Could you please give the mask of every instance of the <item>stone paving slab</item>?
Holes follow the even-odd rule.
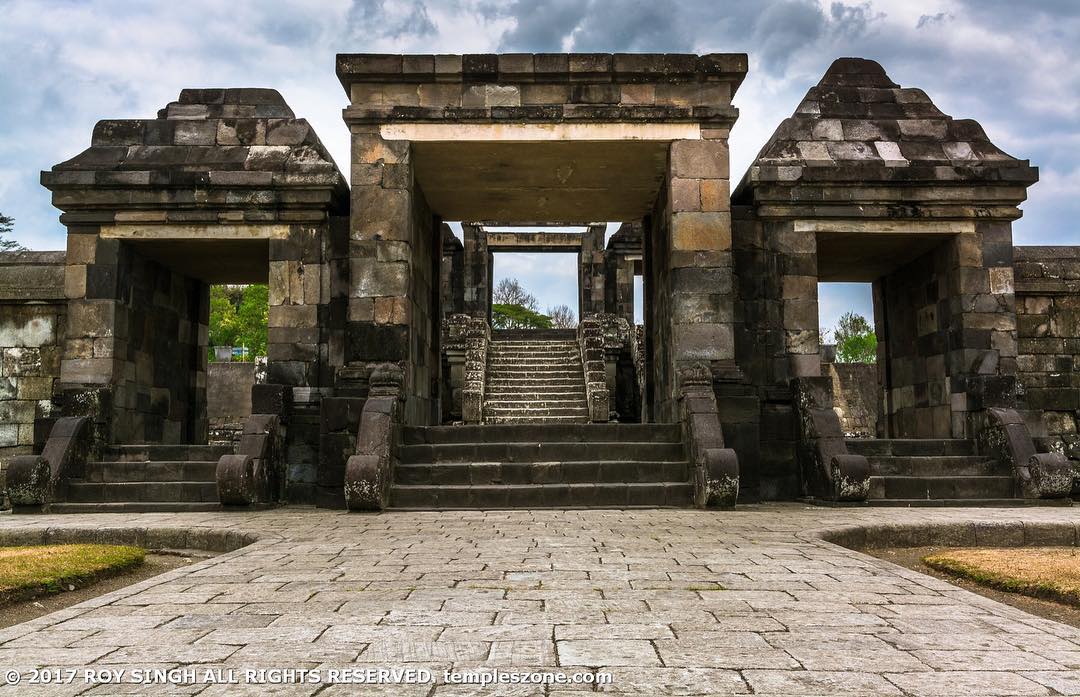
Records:
[[[25,677],[34,667],[131,671],[152,669],[243,670],[284,669],[319,671],[320,683],[286,679],[283,684],[141,684],[104,685],[78,681],[60,685],[4,685],[0,674],[0,695],[178,695],[528,695],[571,697],[585,692],[643,695],[1080,695],[1080,630],[1034,616],[834,543],[1001,543],[1076,543],[1080,514],[1072,509],[822,509],[788,503],[740,507],[737,511],[633,510],[395,512],[367,515],[295,508],[245,513],[31,516],[0,516],[0,535],[5,541],[92,538],[207,540],[236,549],[0,632],[0,670],[20,670]],[[458,685],[442,683],[443,671],[611,672],[608,685]],[[327,684],[328,670],[409,668],[430,671],[433,683],[371,685]]]

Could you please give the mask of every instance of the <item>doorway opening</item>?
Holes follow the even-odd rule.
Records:
[[[872,284],[853,282],[818,283],[818,297],[822,374],[832,379],[834,407],[838,414],[846,438],[877,438],[884,433],[885,424],[881,422],[882,389],[878,358],[878,339]]]

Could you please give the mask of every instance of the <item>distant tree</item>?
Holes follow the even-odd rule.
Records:
[[[838,324],[833,333],[836,346],[836,361],[842,363],[876,363],[877,341],[873,328],[865,318],[852,312],[847,312],[839,319]]]
[[[13,252],[26,251],[26,248],[17,242],[6,237],[13,231],[14,219],[0,213],[0,252]]]
[[[563,304],[547,310],[547,314],[551,319],[552,326],[555,328],[566,329],[571,329],[576,328],[578,323],[575,314],[568,305]]]
[[[264,284],[250,285],[216,285],[211,287],[209,339],[211,346],[243,346],[248,348],[251,357],[265,356],[267,349],[268,327],[268,286]]]
[[[543,329],[552,328],[552,319],[548,316],[517,304],[492,303],[492,326],[496,329]]]
[[[496,286],[493,293],[493,304],[512,305],[517,305],[535,312],[539,309],[536,297],[527,292],[517,279],[504,278]]]

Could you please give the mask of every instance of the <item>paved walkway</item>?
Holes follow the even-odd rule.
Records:
[[[15,528],[217,528],[257,534],[253,544],[0,632],[0,670],[21,669],[23,684],[0,688],[0,694],[389,695],[580,695],[582,690],[641,695],[765,694],[770,695],[1019,695],[1080,694],[1080,630],[1034,617],[936,580],[818,539],[819,531],[866,523],[889,535],[909,535],[893,524],[981,522],[938,529],[947,535],[1074,541],[1080,509],[976,510],[817,509],[792,504],[744,507],[723,513],[684,510],[443,512],[364,515],[302,509],[244,513],[0,517],[0,534]],[[445,670],[611,672],[610,686],[387,684],[377,687],[327,683],[330,669],[408,667],[429,669],[440,682]],[[203,669],[288,668],[318,670],[319,683],[251,684],[238,672],[240,684],[120,685],[86,684],[84,670],[132,670],[179,667]],[[77,670],[75,683],[29,686],[29,669],[43,665]]]

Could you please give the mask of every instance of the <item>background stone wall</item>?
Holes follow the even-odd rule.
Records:
[[[881,382],[887,386],[885,404],[891,438],[972,438],[975,427],[968,416],[986,407],[1011,405],[1017,351],[1011,227],[1007,222],[977,222],[974,231],[955,235],[934,249],[875,283],[876,317],[885,319],[875,323],[879,342],[878,362],[884,372]]]
[[[251,414],[251,388],[255,384],[256,370],[254,362],[210,362],[207,367],[206,389],[207,401],[207,417],[209,422],[210,440],[221,442],[237,439],[244,419]]]
[[[1080,460],[1080,302],[1080,247],[1015,247],[1014,254],[1018,327],[1018,398],[1029,427],[1044,449],[1062,451],[1073,460]]]
[[[0,483],[10,457],[32,453],[35,443],[42,443],[47,434],[44,427],[35,432],[35,419],[48,419],[52,416],[54,383],[59,378],[62,343],[65,330],[66,308],[64,297],[64,252],[19,252],[0,254]]]
[[[837,363],[833,360],[828,346],[823,346],[822,374],[832,379],[834,411],[838,414],[845,437],[854,438],[873,438],[877,436],[878,416],[881,393],[879,386],[877,366],[873,363]]]

